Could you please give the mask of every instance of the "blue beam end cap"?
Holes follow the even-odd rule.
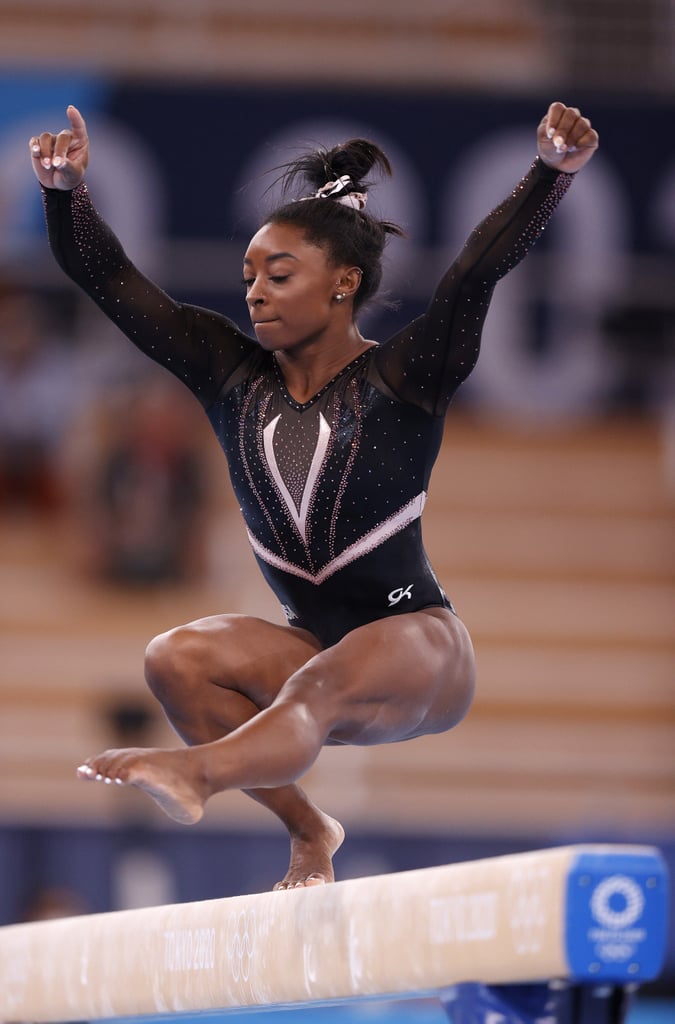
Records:
[[[570,870],[567,881],[565,924],[565,944],[570,976],[580,981],[598,980],[618,984],[639,983],[656,978],[662,969],[666,950],[669,904],[669,879],[665,862],[657,848],[646,847],[604,850],[600,848],[578,854]]]

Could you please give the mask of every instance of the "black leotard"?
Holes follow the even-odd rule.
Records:
[[[93,209],[84,183],[72,192],[44,191],[50,243],[60,265],[143,352],[176,374],[202,403],[227,457],[231,478],[260,568],[284,608],[289,623],[310,630],[325,646],[335,643],[353,628],[385,616],[433,606],[451,607],[432,570],[423,547],[420,520],[431,471],[441,443],[444,415],[454,392],[476,364],[482,327],[495,283],[525,256],[573,179],[547,168],[538,158],[514,192],[477,227],[441,281],[426,312],[388,340],[363,352],[307,402],[300,405],[288,392],[274,358],[226,317],[201,308],[176,302],[132,266],[116,237]]]

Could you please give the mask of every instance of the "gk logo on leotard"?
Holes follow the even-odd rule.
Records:
[[[398,588],[389,593],[388,597],[389,603],[389,608],[399,603],[404,596],[410,600],[412,597],[411,591],[414,585],[413,583],[404,588]]]

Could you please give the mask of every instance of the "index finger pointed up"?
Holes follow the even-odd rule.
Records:
[[[81,142],[85,141],[87,136],[85,120],[77,108],[72,104],[67,107],[67,115],[71,125],[74,142]]]

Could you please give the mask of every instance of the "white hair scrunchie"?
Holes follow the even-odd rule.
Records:
[[[332,198],[337,196],[334,201],[357,210],[361,210],[366,206],[367,198],[367,194],[362,192],[355,191],[340,195],[348,186],[353,186],[353,182],[349,175],[344,175],[334,181],[328,182],[314,193],[310,196],[302,197],[302,201],[309,199],[315,199]]]

